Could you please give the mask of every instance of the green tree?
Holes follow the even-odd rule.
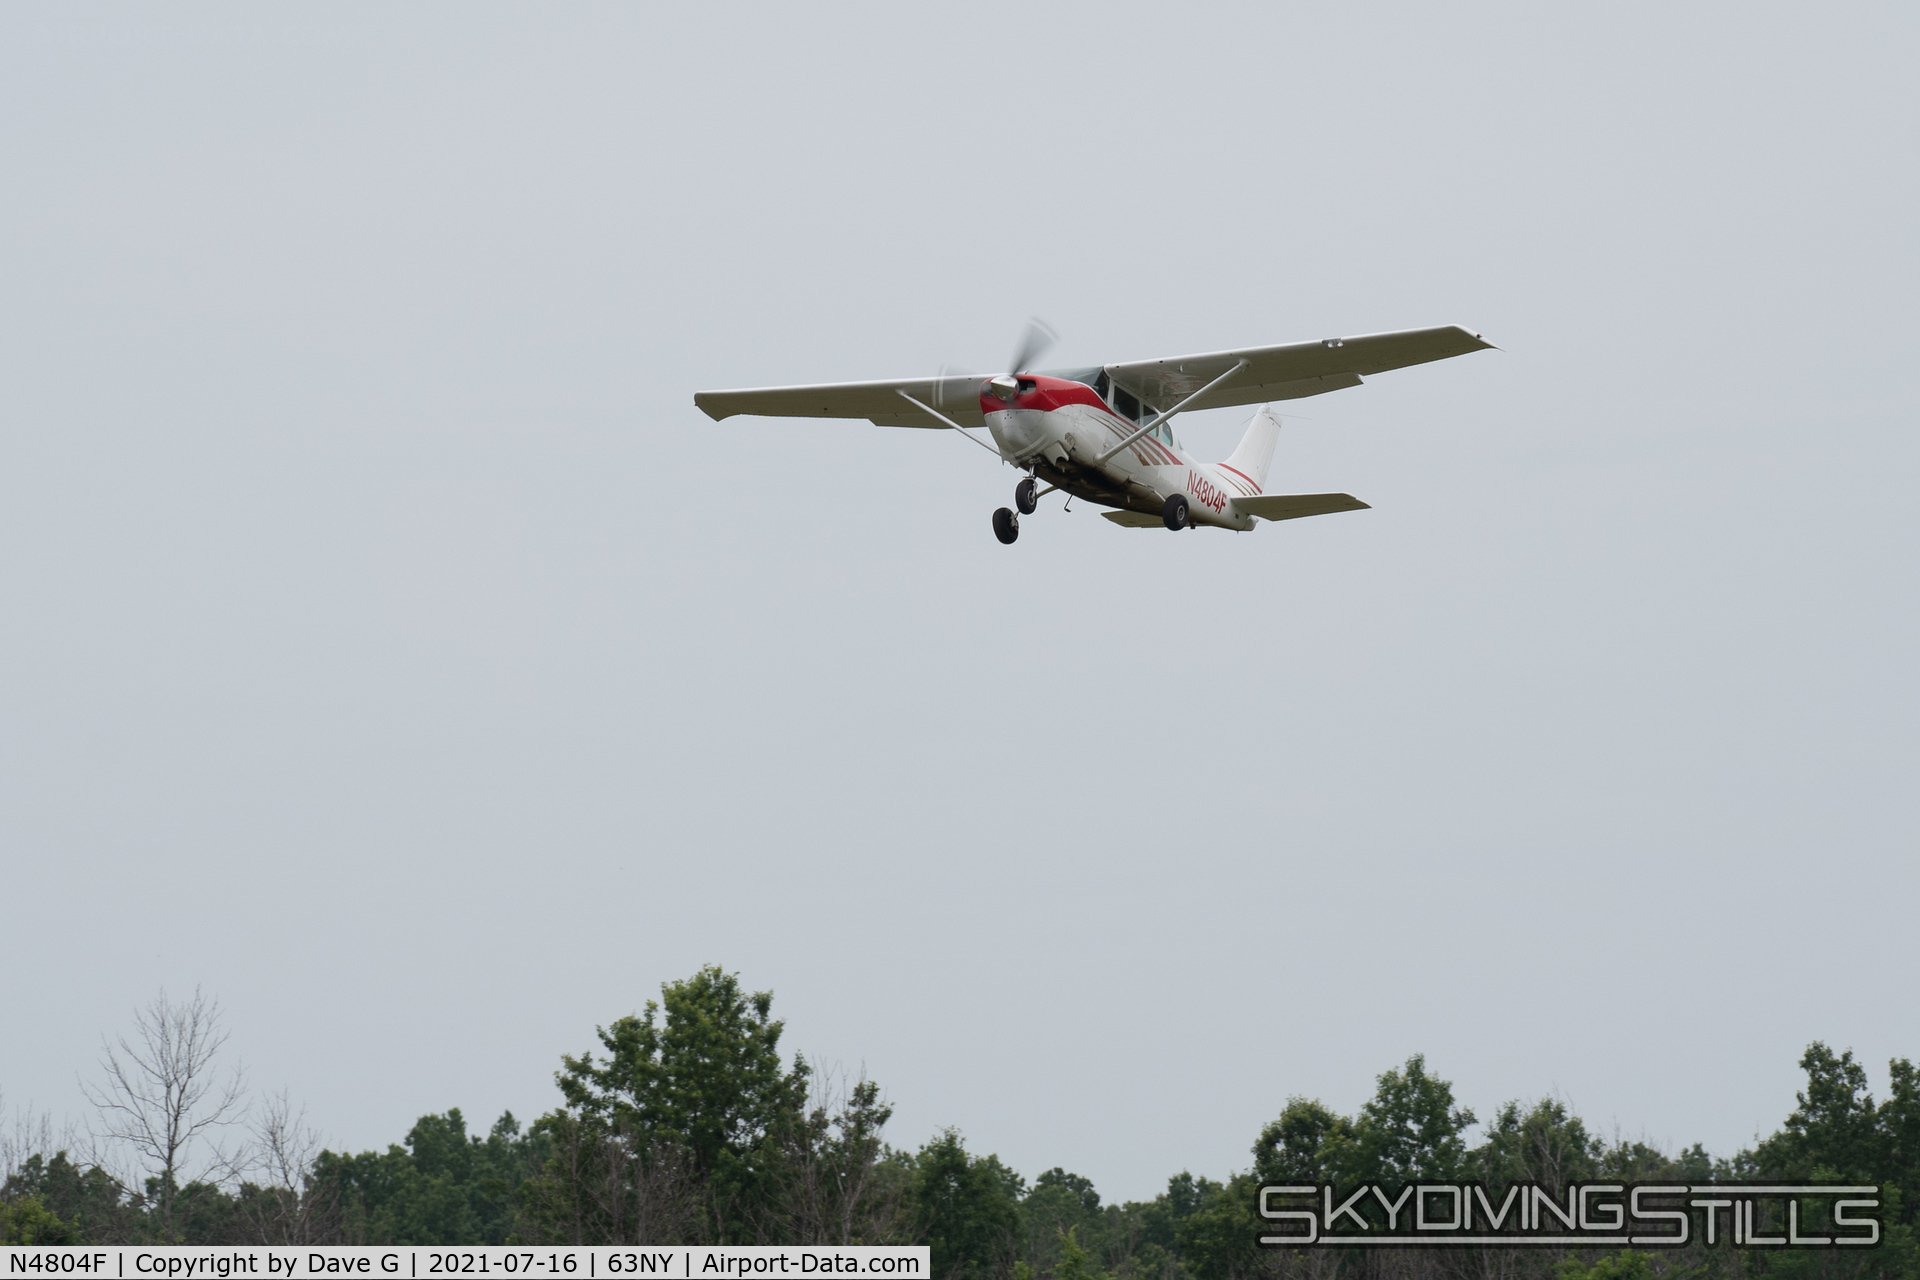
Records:
[[[1178,1186],[1182,1210],[1175,1219],[1175,1238],[1180,1266],[1199,1280],[1227,1280],[1250,1270],[1259,1256],[1257,1238],[1261,1230],[1257,1210],[1258,1180],[1250,1174],[1241,1174],[1222,1184],[1205,1178],[1191,1179]],[[1170,1183],[1170,1198],[1176,1187]]]
[[[917,1234],[930,1246],[933,1280],[974,1280],[1004,1272],[1015,1254],[1023,1180],[993,1156],[977,1157],[968,1152],[958,1131],[949,1128],[924,1145],[912,1160],[911,1197]]]
[[[28,1157],[0,1189],[0,1201],[15,1203],[28,1199],[36,1200],[58,1219],[72,1223],[79,1243],[131,1243],[150,1239],[149,1222],[126,1195],[120,1183],[99,1167],[74,1164],[65,1151],[57,1151],[51,1159],[37,1153]]]
[[[385,1151],[346,1155],[323,1150],[315,1161],[313,1193],[331,1206],[335,1233],[343,1242],[367,1244],[505,1244],[514,1227],[515,1191],[544,1156],[544,1142],[524,1136],[511,1113],[503,1114],[485,1137],[468,1134],[461,1110],[422,1116],[405,1137],[405,1148],[393,1145]]]
[[[642,1015],[624,1017],[597,1031],[605,1055],[564,1056],[556,1080],[566,1101],[565,1112],[586,1149],[616,1141],[640,1153],[626,1163],[639,1172],[653,1167],[658,1148],[677,1148],[706,1202],[710,1238],[723,1243],[758,1238],[776,1214],[769,1200],[778,1178],[781,1136],[804,1127],[810,1071],[797,1056],[790,1070],[783,1069],[778,1046],[785,1024],[770,1017],[772,992],[744,993],[736,976],[709,965],[687,980],[663,984],[661,1002],[648,1002]],[[566,1203],[565,1168],[548,1171],[562,1182],[539,1189],[549,1204]]]
[[[1058,1269],[1069,1239],[1080,1252],[1104,1255],[1109,1252],[1108,1229],[1099,1194],[1089,1179],[1056,1167],[1037,1176],[1021,1201],[1022,1255],[1040,1269]]]
[[[1371,1182],[1393,1185],[1422,1181],[1448,1181],[1458,1174],[1466,1153],[1463,1132],[1476,1122],[1472,1111],[1455,1106],[1450,1083],[1428,1073],[1423,1055],[1415,1054],[1401,1069],[1388,1071],[1377,1077],[1377,1092],[1362,1108],[1349,1130],[1330,1132],[1322,1147],[1322,1166],[1344,1185]]]
[[[1543,1098],[1523,1110],[1521,1102],[1511,1101],[1502,1106],[1488,1127],[1484,1139],[1465,1162],[1468,1175],[1493,1187],[1504,1187],[1519,1182],[1537,1182],[1555,1191],[1568,1183],[1592,1179],[1602,1145],[1589,1134],[1581,1118],[1573,1115],[1559,1099]]]
[[[19,1245],[71,1245],[83,1243],[77,1223],[62,1219],[54,1213],[36,1196],[29,1195],[13,1200],[0,1200],[0,1244]]]
[[[1289,1098],[1279,1118],[1264,1126],[1253,1148],[1255,1176],[1265,1185],[1307,1185],[1325,1181],[1324,1152],[1330,1142],[1347,1143],[1352,1139],[1352,1123],[1316,1101],[1296,1096]]]
[[[1573,1259],[1562,1260],[1553,1270],[1554,1280],[1655,1280],[1664,1272],[1655,1269],[1653,1254],[1624,1250],[1618,1253],[1605,1256],[1589,1266]],[[1671,1276],[1675,1274],[1670,1270],[1664,1273]]]
[[[1078,1241],[1076,1228],[1070,1228],[1060,1233],[1058,1245],[1058,1260],[1053,1271],[1053,1280],[1101,1280],[1102,1273],[1092,1264],[1089,1253]]]
[[[1912,1224],[1920,1214],[1920,1074],[1909,1059],[1895,1059],[1890,1062],[1890,1096],[1881,1104],[1878,1117],[1884,1148],[1885,1167],[1880,1176],[1892,1182],[1899,1188],[1905,1209],[1905,1221]]]
[[[1797,1106],[1778,1132],[1756,1147],[1753,1159],[1766,1176],[1794,1182],[1875,1180],[1886,1175],[1891,1150],[1869,1089],[1864,1066],[1854,1061],[1851,1050],[1836,1056],[1825,1044],[1817,1041],[1810,1045],[1798,1064],[1807,1074],[1807,1087],[1796,1094]]]

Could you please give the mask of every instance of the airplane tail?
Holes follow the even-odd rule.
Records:
[[[1271,462],[1281,424],[1280,418],[1272,410],[1270,405],[1262,405],[1251,420],[1241,441],[1232,455],[1222,464],[1243,476],[1257,487],[1263,488]]]

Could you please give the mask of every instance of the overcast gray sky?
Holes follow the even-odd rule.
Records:
[[[951,1125],[1029,1175],[1064,1164],[1114,1198],[1149,1197],[1181,1168],[1224,1176],[1292,1093],[1355,1109],[1379,1072],[1420,1051],[1476,1110],[1556,1090],[1600,1129],[1728,1154],[1785,1118],[1810,1039],[1857,1050],[1883,1090],[1888,1057],[1916,1055],[1916,695],[1917,16],[1911,5],[13,6],[0,9],[0,879],[11,968],[0,1067],[7,1102],[77,1115],[100,1040],[161,988],[219,996],[256,1085],[288,1088],[337,1146],[385,1145],[430,1109],[529,1118],[554,1104],[557,1057],[709,961],[775,993],[791,1047],[875,1076],[897,1102],[896,1143]],[[1293,405],[1269,488],[1356,493],[1375,509],[1226,535],[1123,530],[1050,499],[1007,548],[988,529],[1016,476],[951,437],[850,423],[705,419],[695,389],[998,368],[1030,313],[1059,328],[1061,366],[1458,322],[1503,347]],[[1247,411],[1186,418],[1188,443],[1225,457]]]

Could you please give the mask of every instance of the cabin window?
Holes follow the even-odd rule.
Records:
[[[1136,422],[1140,421],[1141,407],[1140,402],[1131,394],[1123,388],[1115,386],[1113,390],[1112,405],[1117,412],[1128,419]]]

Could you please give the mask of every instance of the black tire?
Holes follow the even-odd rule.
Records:
[[[1023,479],[1017,484],[1014,497],[1015,505],[1019,514],[1028,515],[1033,513],[1037,506],[1037,487],[1035,479],[1030,476]]]
[[[1002,507],[993,512],[992,522],[995,535],[1002,544],[1011,544],[1016,541],[1019,531],[1018,517],[1012,510]]]
[[[1179,531],[1189,526],[1189,504],[1184,495],[1176,493],[1168,497],[1163,508],[1163,520],[1168,530]]]

